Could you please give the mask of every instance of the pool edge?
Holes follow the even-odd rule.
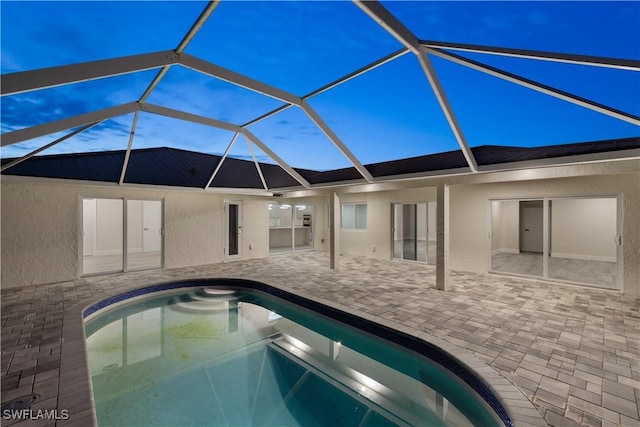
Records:
[[[60,379],[58,398],[58,407],[69,410],[69,419],[57,422],[63,426],[76,426],[97,425],[93,395],[87,360],[86,339],[84,331],[85,311],[96,305],[102,305],[94,311],[99,311],[111,305],[153,292],[160,292],[183,288],[203,287],[212,281],[221,281],[254,284],[251,288],[266,292],[271,288],[293,295],[381,326],[425,342],[444,352],[485,383],[503,406],[514,426],[548,426],[542,416],[527,397],[508,380],[484,362],[476,357],[467,350],[429,333],[420,331],[393,321],[380,317],[319,297],[283,286],[257,281],[251,278],[209,278],[178,280],[166,280],[140,284],[126,290],[119,290],[97,296],[75,304],[66,311],[63,320],[63,338],[61,352]]]

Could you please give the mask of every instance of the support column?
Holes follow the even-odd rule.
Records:
[[[341,211],[340,200],[338,194],[334,192],[330,197],[330,268],[335,270],[339,269],[340,239],[340,233],[341,221],[340,217]]]
[[[449,276],[449,185],[440,183],[437,187],[437,204],[436,227],[437,242],[436,247],[436,290],[445,290],[448,288]]]

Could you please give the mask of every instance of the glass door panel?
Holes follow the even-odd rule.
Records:
[[[437,202],[428,202],[427,205],[427,262],[430,265],[436,265],[436,255],[437,243],[436,239],[437,227],[436,221],[437,215]]]
[[[269,246],[270,254],[286,252],[291,252],[293,246],[292,243],[292,206],[288,204],[277,204],[269,204]]]
[[[127,270],[133,270],[159,268],[162,266],[162,201],[134,200],[127,200]]]
[[[294,251],[306,250],[310,250],[314,248],[313,234],[313,230],[315,211],[315,206],[303,205],[293,205],[293,213],[294,217],[293,220],[294,236],[293,240],[294,244]]]
[[[90,274],[123,271],[123,199],[91,199],[83,199],[83,243],[82,274]]]
[[[399,259],[403,259],[403,217],[402,213],[403,205],[401,204],[393,204],[393,220],[393,258]]]
[[[504,200],[491,202],[491,270],[493,271],[535,276],[543,276],[543,200],[530,201]]]
[[[414,261],[427,262],[429,241],[428,220],[428,207],[427,203],[419,203],[417,204],[394,204],[393,211],[393,254],[394,258]]]
[[[224,249],[225,258],[231,259],[240,257],[241,245],[241,234],[242,228],[241,219],[242,221],[241,212],[241,202],[226,201],[225,204],[225,251]]]
[[[566,198],[550,200],[550,225],[549,229],[550,255],[548,262],[549,278],[567,281],[585,283],[607,288],[618,288],[617,274],[618,270],[617,259],[617,198]]]
[[[405,204],[402,209],[403,223],[403,259],[408,260],[417,260],[417,210],[415,204]]]

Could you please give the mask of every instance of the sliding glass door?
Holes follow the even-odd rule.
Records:
[[[618,201],[616,197],[563,197],[532,200],[490,200],[491,221],[490,242],[490,254],[491,271],[509,273],[584,284],[613,289],[620,289],[618,256],[621,234],[618,223]]]
[[[393,204],[392,211],[393,257],[398,259],[423,262],[428,263],[435,263],[435,224],[431,224],[435,219],[435,203],[408,203],[406,204]]]
[[[314,250],[314,238],[313,240],[315,217],[315,206],[311,205],[298,205],[286,203],[274,203],[268,205],[269,213],[269,248],[270,254],[274,254],[286,252],[309,250]]]
[[[294,246],[292,250],[296,251],[311,250],[314,248],[313,233],[315,210],[315,206],[311,205],[294,205],[293,220],[293,232],[294,234],[293,241]]]
[[[162,202],[155,200],[127,200],[127,269],[132,270],[156,268],[160,268],[162,263],[161,251],[162,245]]]
[[[618,278],[617,253],[620,240],[617,228],[617,198],[572,198],[549,200],[549,240],[548,277],[565,281],[586,283],[607,288],[617,288]]]
[[[92,198],[83,200],[83,224],[82,239],[83,245],[82,274],[91,274],[123,271],[124,261],[124,242],[123,235],[124,216],[123,212],[124,201],[120,199],[101,199]]]
[[[543,276],[543,247],[543,200],[506,200],[506,201],[492,201],[491,270],[533,276]]]
[[[82,245],[81,270],[82,274],[97,274],[156,268],[162,267],[162,201],[154,200],[138,200],[83,198],[82,203]]]

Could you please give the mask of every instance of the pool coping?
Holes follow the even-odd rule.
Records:
[[[94,400],[86,353],[85,318],[92,315],[86,311],[92,309],[96,312],[120,302],[132,300],[150,293],[200,287],[213,286],[211,282],[216,281],[231,283],[236,282],[238,287],[249,282],[258,286],[251,288],[268,293],[268,288],[290,294],[315,304],[319,304],[363,321],[373,323],[427,343],[448,355],[481,380],[498,399],[500,404],[506,409],[508,416],[515,426],[548,426],[542,416],[525,395],[510,382],[491,367],[464,349],[433,335],[381,317],[285,286],[243,277],[196,277],[182,280],[150,280],[146,283],[138,283],[130,289],[120,289],[93,297],[78,303],[66,310],[63,319],[63,334],[62,339],[58,399],[58,407],[68,411],[69,419],[57,421],[60,426],[76,426],[97,425]],[[491,406],[485,398],[485,405]],[[499,419],[504,420],[495,412]]]

